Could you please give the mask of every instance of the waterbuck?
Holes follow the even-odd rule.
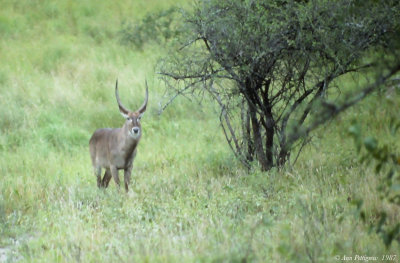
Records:
[[[118,80],[116,80],[115,93],[120,112],[126,120],[122,128],[104,128],[96,130],[93,134],[89,142],[90,151],[93,168],[97,179],[97,186],[107,188],[112,176],[119,189],[120,187],[120,181],[118,175],[118,170],[124,170],[124,182],[126,192],[128,192],[128,187],[130,180],[134,159],[136,155],[137,149],[142,133],[140,120],[146,109],[148,98],[148,92],[147,81],[146,84],[146,94],[144,102],[140,108],[134,112],[127,109],[121,104],[118,91]],[[105,170],[104,176],[101,180],[101,171],[103,167]]]

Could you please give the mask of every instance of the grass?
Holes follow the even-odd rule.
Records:
[[[337,262],[334,256],[378,256],[398,253],[400,247],[396,244],[387,250],[379,237],[358,219],[355,205],[347,200],[363,198],[371,218],[381,205],[376,187],[380,183],[371,166],[361,166],[347,130],[353,120],[358,120],[367,128],[366,133],[376,134],[383,142],[390,142],[390,131],[385,128],[389,117],[398,115],[399,96],[384,98],[372,97],[334,121],[329,127],[316,131],[313,143],[305,149],[295,166],[262,174],[256,167],[249,173],[234,159],[226,143],[211,104],[201,106],[179,99],[162,114],[158,116],[158,103],[163,100],[163,88],[154,74],[154,65],[163,52],[163,48],[152,44],[141,51],[120,44],[118,34],[124,23],[140,19],[145,13],[171,5],[173,1],[120,2],[62,1],[3,1],[0,13],[0,168],[1,173],[0,196],[0,262],[246,262]],[[97,189],[89,158],[88,141],[93,131],[101,127],[119,127],[123,122],[117,108],[113,92],[114,84],[118,76],[123,103],[132,108],[140,106],[144,96],[144,80],[148,80],[150,93],[149,108],[142,122],[144,133],[134,165],[132,189],[128,195],[118,191],[112,181],[107,191]],[[392,211],[392,220],[399,220],[399,211]],[[392,140],[395,148],[400,146],[398,141]]]

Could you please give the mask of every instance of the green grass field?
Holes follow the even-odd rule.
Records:
[[[249,172],[235,160],[224,138],[215,109],[209,102],[199,106],[180,98],[159,116],[159,103],[164,101],[164,87],[153,70],[158,58],[166,53],[164,48],[151,43],[140,50],[121,44],[119,35],[124,23],[135,22],[150,11],[160,10],[177,2],[156,0],[148,1],[21,1],[1,0],[0,13],[0,262],[271,262],[341,262],[335,257],[362,255],[381,259],[385,255],[397,255],[398,262],[400,247],[395,243],[387,250],[381,238],[359,219],[356,207],[350,200],[363,199],[368,218],[373,221],[374,212],[382,206],[377,189],[379,179],[372,166],[361,165],[352,140],[347,131],[353,121],[358,119],[366,131],[399,149],[400,142],[391,136],[386,124],[391,116],[398,116],[400,96],[373,96],[341,116],[328,126],[315,132],[313,143],[306,147],[295,166],[263,173],[256,167]],[[145,95],[145,78],[149,85],[149,107],[142,121],[143,135],[135,160],[130,193],[118,192],[113,181],[107,190],[98,190],[91,165],[88,144],[90,136],[96,128],[122,126],[124,120],[119,113],[114,94],[114,84],[117,77],[123,104],[131,108],[139,107]],[[391,222],[400,221],[399,211],[387,206]]]

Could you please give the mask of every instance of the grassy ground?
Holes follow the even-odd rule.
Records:
[[[363,197],[368,216],[381,206],[376,188],[379,181],[371,166],[360,166],[351,138],[346,133],[353,119],[360,120],[369,133],[378,135],[382,141],[390,141],[389,130],[385,128],[389,117],[398,114],[399,96],[380,99],[373,97],[333,122],[330,127],[317,131],[313,144],[306,148],[294,167],[262,173],[255,169],[249,173],[235,161],[225,141],[212,107],[198,106],[179,99],[160,116],[158,103],[163,100],[163,89],[154,73],[154,66],[163,49],[155,45],[149,46],[140,51],[120,44],[118,33],[124,23],[140,19],[145,13],[171,5],[174,1],[62,1],[1,1],[0,18],[0,180],[0,262],[225,262],[253,261],[264,262],[337,262],[336,257],[362,255],[380,258],[384,255],[399,255],[399,245],[386,250],[381,239],[359,220],[355,205],[348,201]],[[150,92],[149,108],[142,122],[144,133],[134,165],[132,190],[129,194],[119,193],[112,181],[107,191],[97,189],[89,158],[88,141],[93,131],[101,127],[118,127],[124,123],[117,109],[113,87],[118,76],[123,103],[134,109],[141,104],[144,96],[144,79],[148,80]],[[399,211],[391,211],[391,221],[400,220]],[[400,146],[399,141],[393,140],[394,145]]]

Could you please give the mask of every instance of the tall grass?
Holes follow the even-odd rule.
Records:
[[[325,128],[318,131],[312,144],[305,149],[295,166],[262,174],[257,168],[247,172],[232,156],[219,126],[218,116],[210,104],[198,105],[180,98],[160,116],[158,103],[163,99],[163,88],[153,70],[156,61],[165,51],[162,46],[150,45],[141,51],[120,44],[119,33],[124,23],[139,19],[149,12],[172,5],[176,1],[61,1],[2,1],[0,12],[0,216],[0,261],[45,262],[224,262],[254,261],[263,262],[337,262],[334,256],[353,255],[379,256],[398,253],[398,244],[386,251],[381,239],[358,220],[355,207],[349,200],[362,197],[371,211],[380,205],[376,187],[378,180],[372,168],[360,166],[347,130],[353,119],[360,120],[368,130],[386,140],[390,138],[385,125],[389,117],[395,115],[399,105],[398,94],[390,98],[394,106],[381,106],[389,100],[372,97]],[[144,96],[144,81],[148,80],[150,93],[149,108],[142,122],[144,133],[134,165],[132,190],[128,195],[118,191],[112,181],[108,190],[97,189],[89,158],[88,139],[96,128],[121,126],[123,122],[118,111],[113,93],[115,78],[119,78],[123,104],[134,109],[140,105]]]

